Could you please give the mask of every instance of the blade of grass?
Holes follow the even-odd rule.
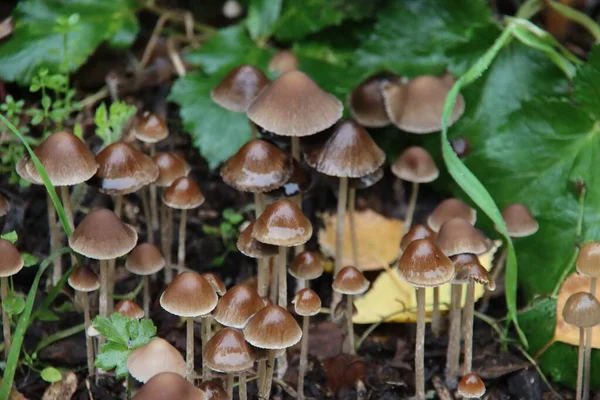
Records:
[[[564,17],[583,26],[594,38],[596,43],[600,42],[600,27],[594,20],[584,13],[559,2],[560,1],[550,0],[545,3],[555,11],[562,15]]]
[[[62,289],[66,283],[73,270],[78,266],[76,265],[70,267],[70,269],[66,271],[58,282],[47,295],[39,306],[33,314],[32,314],[28,325],[31,325],[39,316],[43,311],[49,307],[56,298],[62,291]]]

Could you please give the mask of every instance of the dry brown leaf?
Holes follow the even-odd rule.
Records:
[[[70,400],[73,396],[77,389],[78,384],[78,380],[76,375],[73,372],[63,373],[63,378],[61,381],[53,383],[48,387],[44,393],[42,400]]]
[[[13,387],[11,390],[10,395],[8,400],[28,400],[26,397],[19,392]],[[2,379],[0,376],[0,384],[2,383]]]

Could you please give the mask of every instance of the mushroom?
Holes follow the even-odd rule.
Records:
[[[296,313],[301,316],[303,320],[302,329],[301,349],[297,390],[299,400],[304,400],[304,379],[307,367],[308,342],[309,330],[309,318],[319,313],[321,309],[321,301],[317,293],[310,289],[301,289],[296,295],[292,302]]]
[[[405,220],[405,229],[410,229],[413,219],[418,195],[419,183],[428,183],[433,181],[439,177],[439,170],[429,152],[421,147],[414,146],[408,148],[400,154],[398,158],[391,167],[392,173],[398,178],[412,183],[412,187],[411,194],[406,213]]]
[[[206,395],[198,388],[188,382],[176,373],[168,372],[164,372],[154,376],[145,383],[136,393],[132,400],[207,400]]]
[[[175,373],[181,376],[185,375],[185,362],[179,351],[165,340],[161,338],[156,337],[146,344],[138,348],[131,352],[127,360],[127,367],[132,377],[140,382],[145,383],[153,377],[159,374],[167,372]]]
[[[477,374],[473,373],[470,373],[463,376],[458,385],[457,390],[458,394],[464,398],[481,398],[485,394],[486,390],[485,384]]]
[[[212,337],[206,344],[203,349],[203,359],[211,370],[225,373],[227,377],[227,382],[226,387],[229,399],[233,399],[233,385],[234,373],[239,373],[239,396],[240,400],[247,400],[246,375],[245,371],[253,366],[255,358],[251,347],[245,340],[243,334],[239,331],[229,328],[223,328]]]
[[[269,62],[268,67],[269,72],[281,75],[287,72],[298,69],[298,58],[292,51],[288,50],[280,50],[272,56]]]
[[[216,274],[212,273],[205,273],[201,276],[206,279],[213,289],[218,296],[221,297],[226,294],[227,290],[224,283]],[[214,318],[213,318],[212,314],[207,314],[202,316],[203,322],[201,326],[201,342],[206,343],[212,336],[212,326]],[[202,366],[203,368],[202,375],[203,379],[207,379],[210,375],[210,371],[203,362]]]
[[[177,265],[180,272],[184,271],[185,263],[186,230],[187,214],[187,210],[196,208],[203,204],[205,200],[204,196],[200,191],[196,183],[191,179],[184,176],[176,179],[163,193],[162,197],[163,201],[169,208],[181,210],[179,232],[178,240],[179,240]]]
[[[143,311],[146,316],[150,316],[150,287],[149,276],[158,272],[165,267],[165,261],[157,247],[149,243],[142,243],[134,248],[126,260],[125,267],[131,273],[142,276],[143,292]]]
[[[0,195],[0,218],[5,216],[7,215],[11,208],[10,204],[6,198],[6,197],[1,194]]]
[[[205,396],[205,400],[227,400],[227,392],[223,388],[220,380],[208,381],[204,380],[199,386],[199,389],[203,392]]]
[[[216,307],[218,299],[216,293],[208,281],[199,274],[194,272],[184,272],[175,277],[162,294],[160,298],[160,303],[163,309],[174,315],[180,316],[185,318],[187,327],[186,332],[186,368],[185,375],[188,381],[193,381],[194,377],[194,318],[208,314]]]
[[[578,363],[577,384],[577,388],[575,400],[579,400],[583,398],[587,398],[588,393],[583,391],[584,370],[584,358],[586,342],[585,338],[586,332],[586,328],[592,328],[600,323],[600,303],[592,294],[585,292],[580,292],[572,295],[568,298],[562,311],[563,318],[565,322],[580,329],[579,344]]]
[[[142,319],[145,315],[143,310],[133,301],[129,299],[124,299],[120,301],[115,305],[114,313],[115,312],[122,315],[128,318],[137,320]]]
[[[435,208],[432,214],[428,217],[427,224],[434,232],[438,232],[443,224],[447,221],[453,218],[460,218],[465,220],[472,225],[475,225],[477,217],[476,210],[470,207],[460,199],[451,198],[443,201]]]
[[[301,162],[292,158],[292,171],[288,180],[280,187],[266,193],[270,197],[276,199],[295,197],[308,191],[312,183],[311,177]]]
[[[388,72],[382,72],[368,78],[355,88],[348,96],[348,103],[352,117],[360,124],[369,128],[379,128],[387,126],[391,123],[386,111],[381,85],[384,83],[397,80],[398,76]]]
[[[9,296],[9,278],[19,272],[24,267],[24,262],[19,252],[13,244],[9,241],[4,239],[0,239],[0,299],[2,302]],[[11,336],[10,316],[3,307],[2,309],[3,328],[5,357],[7,360],[11,345]]]
[[[269,398],[271,390],[274,365],[274,361],[277,354],[277,350],[286,349],[296,344],[301,340],[302,334],[302,330],[293,317],[288,311],[281,307],[274,305],[270,305],[259,311],[251,317],[243,331],[247,342],[256,347],[270,350],[267,363],[266,375],[259,396],[262,398]],[[259,382],[263,381],[259,375]]]
[[[307,281],[316,279],[322,275],[324,270],[321,258],[318,253],[309,251],[304,251],[295,256],[288,271],[292,276],[300,281],[302,287],[308,287],[309,285]]]
[[[68,279],[69,284],[81,297],[84,314],[84,321],[86,330],[91,327],[90,306],[88,293],[97,290],[100,286],[100,282],[96,273],[87,265],[83,265],[75,268],[72,272]],[[95,373],[94,362],[94,349],[92,337],[86,334],[86,351],[87,357],[88,375],[92,377]]]
[[[432,230],[424,225],[417,224],[412,226],[409,231],[404,234],[401,240],[400,245],[400,249],[403,253],[408,246],[408,245],[414,241],[420,239],[427,239],[431,241],[435,241],[437,233]]]
[[[359,270],[351,266],[347,266],[340,270],[335,277],[332,285],[333,291],[346,296],[347,302],[345,318],[346,318],[346,345],[347,353],[352,355],[356,354],[354,341],[353,314],[353,297],[362,294],[368,290],[370,283]]]
[[[416,287],[417,303],[417,326],[415,356],[415,378],[416,400],[425,400],[424,352],[425,322],[425,288],[439,286],[452,280],[455,273],[454,266],[449,258],[438,248],[427,239],[419,239],[410,243],[400,258],[398,269],[401,278],[410,284]]]

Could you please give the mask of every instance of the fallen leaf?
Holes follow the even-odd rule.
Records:
[[[78,382],[77,376],[72,372],[68,372],[65,374],[63,374],[63,380],[53,383],[48,387],[44,393],[42,400],[70,400],[76,391],[77,390]]]
[[[355,355],[345,354],[342,354],[323,360],[322,364],[324,369],[327,382],[331,393],[335,394],[341,389],[347,387],[353,387],[358,380],[362,380],[366,374],[366,365],[362,358]]]

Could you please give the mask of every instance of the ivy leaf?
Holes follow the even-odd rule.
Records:
[[[126,47],[132,43],[139,28],[135,14],[136,2],[129,0],[72,0],[67,2],[60,0],[26,0],[18,3],[13,13],[14,23],[14,31],[12,35],[0,43],[0,78],[9,81],[16,81],[22,84],[28,83],[39,68],[46,67],[54,73],[59,71],[64,58],[63,35],[54,29],[59,18],[66,19],[73,15],[78,14],[80,18],[76,25],[78,29],[68,34],[68,66],[70,71],[74,71],[87,60],[87,59],[102,42],[107,41],[113,47]]]
[[[245,22],[252,39],[261,39],[270,34],[273,26],[280,14],[281,10],[282,0],[250,0],[247,17]]]
[[[2,308],[9,314],[14,315],[18,315],[22,313],[25,307],[25,302],[24,298],[13,293],[12,293],[6,297],[2,300]]]

